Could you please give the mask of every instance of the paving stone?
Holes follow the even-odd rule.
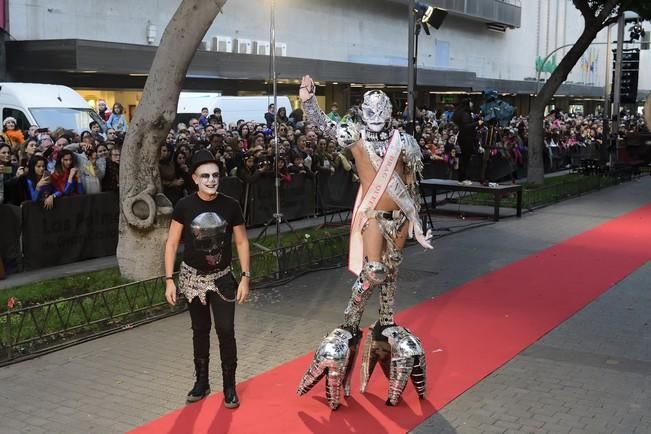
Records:
[[[622,434],[649,434],[651,423],[651,334],[644,324],[651,316],[650,267],[646,267],[623,281],[430,418],[412,432],[419,433],[565,433],[581,431],[595,433],[598,426]],[[123,432],[184,405],[184,398],[193,381],[190,323],[187,314],[182,314],[0,369],[0,433],[40,432],[74,434]],[[439,240],[434,251],[407,248],[396,301],[399,310],[441,294],[469,280],[509,264],[651,201],[651,178],[646,177],[638,183],[624,184],[527,214],[521,219],[504,219],[500,223],[454,234]],[[240,345],[238,379],[245,379],[313,350],[321,338],[340,322],[353,278],[341,269],[309,274],[280,287],[253,291],[250,302],[236,308],[236,336]],[[377,309],[377,296],[372,297],[362,324],[374,322]],[[214,390],[221,388],[218,358],[213,356],[211,370]],[[210,350],[217,355],[218,343],[213,334]],[[463,252],[464,261],[459,261],[459,252]],[[616,431],[619,426],[631,431]],[[22,416],[12,419],[12,412]]]

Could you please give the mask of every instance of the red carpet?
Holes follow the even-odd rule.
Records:
[[[284,433],[403,433],[411,429],[505,363],[608,289],[651,259],[651,206],[646,206],[503,268],[469,282],[439,297],[422,303],[400,313],[397,320],[420,337],[427,350],[428,395],[426,400],[418,401],[412,384],[408,384],[400,407],[385,407],[387,381],[377,369],[369,385],[370,392],[362,396],[358,390],[359,366],[354,373],[353,395],[335,412],[330,411],[325,400],[323,380],[309,395],[296,397],[296,388],[303,373],[311,361],[311,354],[293,360],[244,382],[238,389],[244,405],[235,411],[223,409],[221,394],[214,394],[197,404],[186,406],[137,429],[131,433]]]

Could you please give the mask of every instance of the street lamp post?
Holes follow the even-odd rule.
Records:
[[[416,111],[415,102],[417,75],[418,38],[422,27],[429,36],[430,33],[428,25],[432,25],[435,29],[439,29],[447,15],[447,11],[443,9],[430,6],[425,6],[413,0],[408,0],[409,14],[409,22],[408,29],[409,33],[408,48],[408,103],[407,101],[408,124],[407,129],[409,133],[413,133],[415,125]]]
[[[416,74],[415,33],[416,22],[415,9],[416,4],[415,0],[409,0],[408,6],[409,8],[409,17],[408,30],[409,34],[408,45],[408,98],[407,103],[408,115],[407,119],[408,125],[407,132],[413,133],[415,125],[415,90]]]

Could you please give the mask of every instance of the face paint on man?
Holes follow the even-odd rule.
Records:
[[[384,129],[392,114],[392,106],[389,98],[384,92],[375,90],[373,91],[369,91],[364,94],[364,98],[362,106],[362,118],[368,129],[374,132],[379,132]]]
[[[219,167],[214,163],[206,163],[208,164],[203,164],[197,168],[193,176],[200,192],[209,195],[216,195],[219,183]]]

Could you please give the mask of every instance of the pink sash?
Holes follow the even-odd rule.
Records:
[[[365,196],[362,199],[362,187],[360,186],[355,203],[352,220],[349,247],[349,270],[358,276],[362,270],[364,257],[362,233],[362,229],[367,221],[366,211],[375,209],[391,180],[395,168],[401,155],[400,136],[396,129],[393,134],[385,155],[372,183]],[[362,139],[366,140],[363,134]]]

